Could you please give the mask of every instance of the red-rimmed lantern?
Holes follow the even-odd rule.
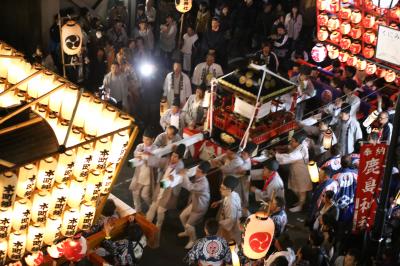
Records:
[[[364,7],[367,11],[371,11],[374,10],[375,6],[373,5],[372,1],[366,0],[368,1],[364,1]]]
[[[342,50],[339,51],[339,55],[338,57],[339,61],[343,63],[347,61],[349,57],[349,55],[346,51]]]
[[[385,77],[386,73],[386,69],[378,67],[377,68],[375,73],[378,78],[382,78]]]
[[[386,19],[380,18],[378,19],[377,19],[373,28],[376,32],[377,31],[379,26],[381,25],[386,26],[387,24],[385,20]]]
[[[365,70],[367,66],[367,62],[365,60],[359,59],[357,62],[356,68],[361,71],[364,71]]]
[[[353,55],[349,55],[348,60],[347,58],[346,64],[350,66],[356,66],[358,61],[358,58],[357,57]]]
[[[330,35],[330,40],[335,43],[339,43],[341,36],[341,34],[337,31],[333,31]]]
[[[329,18],[327,25],[327,27],[329,31],[333,31],[339,28],[340,24],[340,22],[337,16],[331,16],[333,17]]]
[[[346,35],[350,33],[351,29],[351,26],[349,22],[345,21],[343,21],[340,26],[340,31],[342,35]]]
[[[351,44],[351,42],[350,38],[345,36],[346,37],[342,37],[339,43],[340,47],[345,50],[349,49]]]
[[[367,14],[363,19],[363,26],[366,28],[372,28],[374,26],[375,22],[375,17],[369,14]]]
[[[374,55],[375,51],[373,46],[369,45],[365,47],[364,46],[363,52],[363,56],[368,59],[372,58]]]
[[[328,31],[326,27],[321,27],[319,31],[318,30],[317,39],[320,41],[324,41],[328,39],[329,35]]]
[[[363,41],[368,44],[373,44],[376,38],[376,36],[374,32],[370,30],[366,30],[368,31],[364,32],[363,37]]]
[[[351,16],[351,12],[352,13],[350,8],[349,5],[343,5],[341,9],[340,10],[339,15],[342,20],[349,20]]]
[[[330,45],[328,49],[328,55],[330,59],[337,59],[339,55],[339,50],[336,46]]]
[[[355,24],[356,24],[360,23],[362,18],[362,14],[361,14],[360,10],[356,9],[354,10],[353,11],[351,15],[351,22]]]
[[[377,68],[375,64],[371,63],[367,63],[366,69],[365,70],[366,74],[371,75],[372,75],[376,72]]]
[[[396,23],[392,23],[388,26],[391,28],[396,29],[394,30],[399,30],[399,28],[397,24]]]
[[[330,4],[330,11],[334,13],[337,13],[338,12],[340,7],[339,5],[339,1],[335,0],[332,0]]]
[[[361,43],[359,41],[355,41],[351,43],[349,50],[350,50],[352,54],[359,54],[361,51]]]
[[[317,8],[322,11],[327,10],[328,10],[329,4],[330,6],[330,1],[328,0],[317,0]]]
[[[392,70],[387,70],[385,75],[384,77],[385,81],[390,82],[392,82],[396,80],[396,73]]]
[[[351,29],[350,33],[350,37],[353,39],[359,39],[361,37],[362,33],[362,31],[360,27],[356,25],[357,26],[353,26]]]
[[[322,26],[326,26],[329,18],[327,14],[326,13],[323,13],[319,14],[317,19],[318,23],[318,25]]]
[[[318,63],[323,61],[325,60],[327,55],[327,51],[326,47],[322,44],[321,43],[318,43],[312,48],[311,52],[311,56],[314,61]]]

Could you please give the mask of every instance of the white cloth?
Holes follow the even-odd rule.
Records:
[[[196,66],[193,73],[192,82],[194,85],[199,86],[204,82],[208,86],[210,86],[210,82],[212,77],[217,78],[223,75],[223,72],[221,67],[219,64],[213,63],[210,67],[206,62],[202,62]]]
[[[179,128],[184,125],[180,125],[180,113],[175,113],[177,114],[171,114],[170,119],[170,125],[174,126],[179,129]]]

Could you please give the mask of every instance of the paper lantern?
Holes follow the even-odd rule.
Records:
[[[69,128],[69,121],[68,121],[64,120],[66,121],[61,121],[61,123],[57,124],[57,128],[55,130],[55,134],[58,141],[60,145],[64,143],[65,138]]]
[[[377,66],[375,64],[371,63],[367,63],[367,67],[366,67],[365,71],[367,75],[372,75],[376,72],[377,68]]]
[[[339,55],[338,57],[339,61],[343,63],[347,61],[349,56],[349,54],[345,51],[341,50],[340,52],[339,50]]]
[[[73,175],[76,179],[85,180],[87,177],[92,164],[92,160],[93,158],[92,154],[93,150],[92,148],[93,144],[89,143],[78,147],[73,171]]]
[[[319,31],[318,30],[317,39],[320,41],[325,41],[329,36],[328,30],[324,27],[321,27]]]
[[[399,0],[372,0],[373,5],[377,6],[377,7],[385,9],[389,9],[393,8],[397,5],[398,1]]]
[[[326,13],[322,13],[318,15],[317,21],[319,26],[326,26],[329,18],[327,14]]]
[[[397,24],[396,23],[392,23],[388,26],[391,28],[396,29],[394,30],[399,30],[399,28]]]
[[[333,31],[330,35],[330,40],[335,43],[339,43],[341,36],[341,34],[337,31]]]
[[[43,252],[41,251],[39,251],[25,257],[25,261],[28,266],[39,266],[43,263],[44,259]]]
[[[62,98],[63,98],[61,106],[61,117],[66,120],[71,120],[71,119],[78,95],[78,88],[76,87],[71,86],[67,89],[64,89]]]
[[[391,82],[395,81],[396,77],[396,73],[392,70],[386,70],[385,76],[384,77],[385,81],[390,83]]]
[[[317,8],[322,11],[330,9],[330,0],[317,0]]]
[[[361,37],[362,33],[362,31],[360,27],[356,25],[355,27],[354,25],[350,31],[350,37],[353,39],[359,39]]]
[[[17,231],[23,230],[27,229],[30,219],[31,215],[31,202],[26,199],[22,199],[15,202],[13,207],[12,224],[12,228]]]
[[[341,9],[340,10],[339,15],[342,20],[349,20],[351,16],[352,12],[351,11],[351,7],[350,9],[349,5],[343,5]]]
[[[319,170],[317,165],[316,162],[312,161],[311,160],[308,164],[308,171],[312,182],[315,183],[319,182]]]
[[[132,122],[128,116],[124,114],[120,114],[115,120],[113,126],[113,128],[117,129],[121,129],[130,126]]]
[[[60,112],[62,103],[64,99],[63,98],[63,97],[65,94],[66,89],[62,88],[64,89],[59,89],[53,92],[49,97],[49,102],[48,106],[51,111],[54,112],[58,113]],[[65,82],[59,80],[56,82],[60,83],[64,83]]]
[[[40,97],[54,89],[58,85],[55,81],[55,77],[52,72],[46,71],[42,74],[42,77],[40,85],[38,88],[37,93],[37,97]],[[48,106],[49,96],[40,100],[40,104],[44,105]]]
[[[366,129],[367,128],[378,118],[379,114],[380,113],[376,110],[374,110],[374,111],[370,113],[368,117],[364,120],[363,125]]]
[[[98,99],[93,99],[89,106],[88,113],[90,114],[90,118],[86,119],[84,125],[84,132],[89,135],[94,136],[96,136],[100,127],[100,125],[102,122],[102,111],[104,106],[103,106],[102,102]]]
[[[103,181],[99,171],[98,170],[94,170],[89,173],[89,175],[88,179],[86,183],[86,189],[85,193],[84,200],[90,202],[96,202],[100,194],[101,189],[102,185],[102,181]]]
[[[109,156],[109,160],[107,160],[111,163],[119,163],[125,153],[129,138],[128,133],[127,131],[122,131],[115,134],[113,136],[112,143],[111,152]]]
[[[9,83],[14,84],[15,84],[21,81],[27,77],[30,71],[31,67],[32,66],[28,63],[22,58],[12,58],[11,60],[10,58],[10,63],[8,68],[7,79]]]
[[[385,20],[384,18],[380,18],[378,19],[377,19],[374,25],[373,29],[376,31],[377,31],[380,25],[385,26],[387,25]]]
[[[355,24],[356,24],[360,23],[362,18],[362,14],[361,14],[360,10],[356,9],[352,11],[351,18],[350,18],[352,23]]]
[[[378,68],[380,67],[377,68],[375,73],[378,78],[382,78],[385,77],[386,73],[386,70],[382,68]]]
[[[10,58],[0,58],[0,77],[3,78],[7,78],[9,66],[11,61]],[[12,55],[13,52],[11,47],[6,46],[2,46],[1,50],[0,51],[1,55]]]
[[[11,207],[15,199],[16,195],[16,189],[18,180],[17,175],[10,171],[8,171],[1,174],[0,175],[0,207],[4,208],[5,207]]]
[[[79,210],[77,209],[72,209],[69,209],[64,212],[63,217],[61,229],[61,233],[63,236],[70,237],[74,235],[76,233],[79,220]]]
[[[62,26],[61,31],[61,40],[62,48],[65,53],[69,55],[75,55],[79,54],[81,49],[83,37],[81,28],[78,23],[72,20],[70,20]]]
[[[16,191],[17,196],[21,198],[28,198],[31,196],[32,192],[35,188],[35,186],[37,170],[36,166],[33,164],[27,164],[19,169],[18,177],[18,181]]]
[[[99,126],[98,131],[98,135],[103,135],[111,132],[112,130],[113,132],[113,127],[110,127],[110,125],[113,125],[117,117],[118,113],[114,107],[109,105],[104,108],[102,112],[102,122]]]
[[[0,239],[8,237],[9,234],[11,229],[12,221],[12,212],[11,208],[0,208]],[[1,259],[1,255],[0,257]]]
[[[86,93],[85,93],[81,95],[76,114],[74,119],[73,124],[78,127],[83,128],[85,121],[91,118],[90,108],[90,104],[91,98],[90,94]]]
[[[242,237],[242,246],[244,255],[249,258],[256,260],[264,257],[268,251],[272,242],[275,228],[274,223],[271,218],[269,218],[267,213],[262,211],[254,213],[248,217],[245,223],[245,228],[244,233]]]
[[[7,258],[7,249],[8,243],[6,239],[0,239],[0,265],[5,265],[5,262]]]
[[[322,44],[321,43],[318,43],[312,48],[311,52],[311,56],[314,61],[319,63],[320,62],[324,61],[327,55],[327,51],[326,47]]]
[[[12,260],[21,260],[25,252],[26,242],[26,236],[25,232],[14,232],[10,234],[8,245],[8,258]]]
[[[57,167],[57,160],[53,157],[48,157],[48,158],[41,160],[39,164],[38,171],[38,175],[37,179],[36,186],[39,190],[47,190],[51,188],[53,186],[55,177],[54,174]]]
[[[332,0],[330,4],[330,11],[333,13],[337,13],[339,10],[339,1],[335,0]]]
[[[191,10],[192,6],[192,0],[175,0],[175,6],[178,12],[183,13],[185,13]]]
[[[89,203],[85,203],[81,205],[80,212],[80,217],[78,225],[78,228],[81,230],[89,230],[91,227],[95,216],[96,208],[93,204]]]
[[[26,246],[27,251],[32,252],[36,252],[40,251],[41,248],[43,243],[44,231],[45,229],[43,225],[39,224],[34,224],[29,226],[28,230]]]
[[[375,40],[376,36],[375,33],[370,30],[367,30],[363,35],[363,41],[368,44],[372,44]]]
[[[342,35],[345,35],[349,34],[351,30],[351,26],[349,22],[345,21],[340,25],[340,31]]]
[[[365,60],[358,60],[357,62],[357,66],[356,66],[358,70],[363,71],[366,69],[367,63]]]
[[[87,248],[87,242],[85,238],[81,236],[79,239],[68,239],[62,243],[62,252],[64,256],[68,261],[77,262],[84,258],[86,256]]]
[[[61,183],[54,186],[51,193],[51,197],[50,202],[49,209],[48,213],[53,216],[58,216],[62,215],[62,213],[66,205],[68,196],[69,194],[68,188],[65,183]]]
[[[71,180],[69,188],[67,203],[71,208],[77,208],[79,207],[84,196],[85,192],[86,181],[84,180]]]
[[[357,57],[353,55],[349,55],[348,60],[347,58],[346,64],[350,66],[356,66],[358,61],[358,58]]]
[[[373,27],[375,23],[375,17],[369,14],[367,14],[363,19],[363,26],[368,29]]]
[[[363,52],[363,56],[368,59],[372,58],[374,55],[375,51],[373,46],[369,45],[368,45],[364,47]]]
[[[39,74],[29,80],[27,86],[27,91],[28,95],[32,98],[37,98],[38,96],[38,91],[40,90],[41,82],[43,75],[42,73]],[[42,68],[38,66],[35,66],[35,71],[39,71],[43,69]]]
[[[76,145],[82,142],[83,136],[82,131],[78,128],[72,128],[72,131],[71,131],[67,141],[67,147],[71,147]]]
[[[346,37],[344,37],[340,40],[339,44],[342,49],[346,50],[350,48],[351,42],[350,38],[349,38],[345,36]]]
[[[338,58],[339,54],[339,49],[337,47],[333,46],[331,46],[332,48],[329,52],[328,50],[328,55],[330,59],[334,59]]]
[[[103,179],[102,183],[101,194],[107,194],[110,192],[111,186],[113,180],[114,172],[115,167],[113,166],[109,166],[108,168],[107,166],[105,173],[104,171]]]
[[[340,24],[339,19],[335,16],[331,16],[333,17],[329,18],[327,25],[327,27],[329,31],[333,31],[339,28]]]
[[[231,265],[234,266],[240,266],[240,260],[236,250],[236,242],[232,241],[230,243],[229,241],[229,245],[228,243],[231,253]]]
[[[57,167],[54,174],[55,180],[58,183],[62,183],[67,182],[72,175],[72,171],[74,166],[75,157],[75,153],[74,150],[68,150],[59,155]]]
[[[101,170],[106,168],[108,159],[110,152],[111,147],[111,143],[108,137],[96,141],[95,146],[95,151],[93,157],[93,168],[96,169]]]
[[[46,121],[51,127],[54,130],[52,131],[57,131],[58,126],[58,118],[56,114],[56,113],[51,112],[53,113],[49,113],[49,115],[45,117],[44,117]],[[63,142],[64,138],[60,139],[57,139],[59,144]],[[56,136],[57,138],[57,135]]]
[[[50,195],[48,191],[43,190],[38,192],[33,195],[32,203],[31,216],[31,220],[35,223],[44,223],[46,219],[47,214],[49,207],[50,199]]]
[[[361,47],[362,49],[361,43],[359,41],[356,41],[352,42],[349,49],[352,54],[359,54],[361,51]]]
[[[57,240],[60,236],[60,233],[62,221],[60,217],[56,217],[50,216],[46,219],[45,231],[43,240],[45,244],[50,245],[52,245],[56,239]]]

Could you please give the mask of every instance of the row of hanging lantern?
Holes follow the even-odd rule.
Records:
[[[340,4],[352,4],[358,7],[363,5],[366,11],[375,13],[383,15],[388,15],[392,17],[392,19],[400,19],[400,9],[397,5],[399,1],[397,0],[351,0],[353,1],[347,0],[317,0],[317,9],[321,11],[336,12],[340,9]]]

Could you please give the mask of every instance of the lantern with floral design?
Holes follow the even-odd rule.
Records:
[[[339,55],[338,57],[339,61],[343,63],[347,61],[349,56],[349,55],[346,51],[342,50],[339,51]]]
[[[395,81],[396,77],[396,73],[392,70],[386,70],[385,76],[384,77],[385,81],[390,83],[394,81]]]
[[[352,12],[351,17],[351,21],[353,24],[357,24],[361,22],[362,18],[362,15],[360,11],[361,10],[355,9]]]
[[[317,8],[322,11],[327,10],[329,9],[330,5],[330,0],[317,0]]]
[[[340,22],[337,16],[331,16],[333,17],[329,18],[327,25],[327,27],[329,31],[333,31],[339,28],[340,24]]]
[[[330,36],[329,35],[328,31],[326,27],[321,27],[318,32],[317,37],[317,38],[319,41],[323,41],[328,40],[326,39]]]
[[[319,14],[317,19],[319,27],[320,26],[326,26],[328,22],[329,17],[328,17],[327,13],[323,13]]]
[[[373,44],[375,40],[376,36],[374,32],[370,30],[368,30],[364,32],[363,37],[363,41],[368,44]]]
[[[359,54],[361,50],[361,43],[359,41],[355,41],[351,43],[349,50],[350,50],[352,54]]]
[[[367,65],[365,71],[367,75],[372,75],[376,72],[377,68],[377,66],[375,64],[371,63],[367,63]]]
[[[339,44],[342,49],[346,50],[350,48],[351,42],[350,38],[345,36],[340,40]]]
[[[342,35],[346,35],[350,33],[351,29],[351,26],[349,22],[345,21],[343,21],[340,26],[340,31]]]
[[[336,46],[330,45],[329,44],[328,55],[330,59],[334,59],[338,58],[339,54],[339,50]]]
[[[355,27],[354,25],[350,31],[350,34],[349,34],[352,39],[359,39],[361,37],[362,33],[362,31],[360,27],[356,25]]]
[[[360,59],[357,61],[357,65],[356,67],[358,70],[363,71],[366,69],[367,63],[365,60]]]
[[[349,55],[349,56],[346,62],[348,64],[346,65],[352,66],[356,66],[358,61],[358,58],[354,55]]]
[[[72,238],[65,240],[62,244],[62,252],[64,256],[68,261],[77,262],[84,258],[86,254],[87,250],[87,242],[85,238],[81,236],[78,238]]]
[[[339,1],[335,0],[332,0],[330,4],[330,10],[332,13],[336,13],[338,12],[340,7],[339,5]]]
[[[311,56],[314,61],[318,63],[324,61],[327,55],[327,51],[326,47],[322,44],[321,43],[317,43],[312,49],[311,52]]]
[[[330,35],[330,40],[335,43],[339,43],[341,36],[341,34],[337,31],[333,31]]]
[[[348,20],[352,17],[351,16],[352,13],[350,8],[349,5],[343,5],[340,10],[339,15],[342,20]]]
[[[374,47],[370,45],[369,45],[365,47],[364,46],[363,52],[363,56],[368,59],[372,58],[374,56],[375,52]]]
[[[373,15],[367,14],[363,19],[363,26],[368,29],[373,27],[375,23],[375,17]]]

